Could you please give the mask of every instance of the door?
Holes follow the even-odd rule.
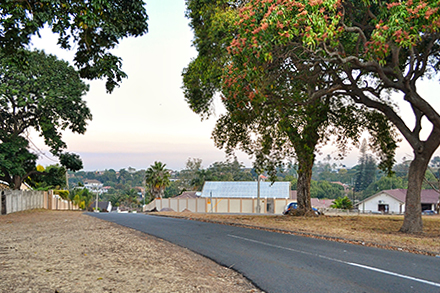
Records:
[[[379,204],[378,207],[378,211],[382,212],[383,213],[388,213],[389,211],[389,205],[387,204]]]

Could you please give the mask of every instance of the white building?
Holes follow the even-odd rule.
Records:
[[[378,193],[358,203],[358,208],[360,211],[365,213],[372,212],[392,213],[401,214],[405,212],[406,189],[395,189],[391,190],[385,190]],[[421,205],[422,211],[427,210],[435,210],[437,205],[439,202],[439,193],[434,190],[430,189],[426,189],[421,191]]]
[[[87,179],[85,180],[84,181],[84,188],[89,189],[87,190],[100,194],[104,193],[103,192],[103,183],[100,182],[100,181],[92,179],[93,180]]]

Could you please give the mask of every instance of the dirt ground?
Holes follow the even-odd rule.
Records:
[[[54,211],[37,210],[12,214],[0,217],[0,292],[36,292],[40,293],[55,292],[173,292],[261,292],[246,279],[235,271],[221,266],[188,250],[128,228],[123,227],[85,215],[80,212]]]

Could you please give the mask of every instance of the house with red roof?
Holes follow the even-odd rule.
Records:
[[[384,190],[358,203],[358,208],[360,211],[365,213],[372,212],[392,213],[401,214],[405,212],[405,204],[407,189],[395,189],[391,190]],[[439,203],[439,194],[437,191],[430,189],[426,189],[421,191],[421,205],[422,211],[427,210],[436,210]]]
[[[311,198],[311,206],[318,209],[328,209],[333,203],[334,199],[327,199]],[[290,193],[290,199],[297,201],[297,190],[291,190]]]

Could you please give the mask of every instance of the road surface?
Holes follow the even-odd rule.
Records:
[[[432,257],[401,252],[341,243],[292,235],[238,227],[180,219],[138,214],[104,213],[88,213],[92,216],[138,230],[187,248],[211,259],[224,266],[234,269],[252,281],[258,287],[267,292],[435,292],[440,293],[440,258]]]

